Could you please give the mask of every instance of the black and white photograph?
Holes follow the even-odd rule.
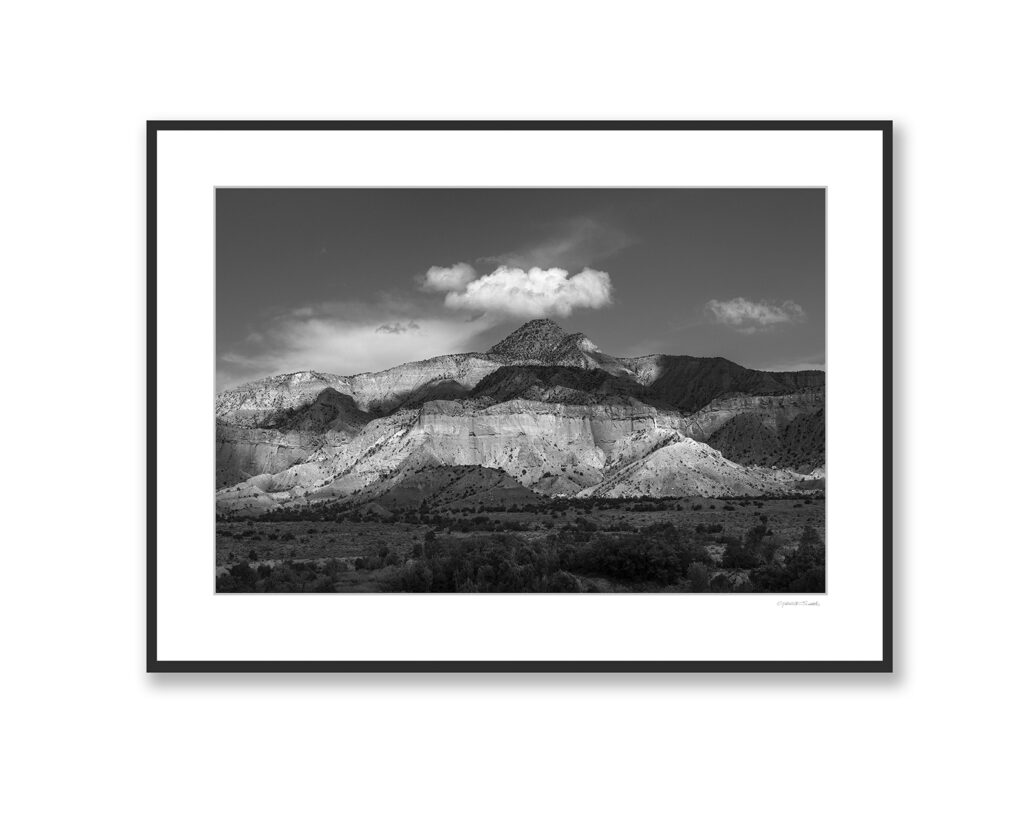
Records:
[[[215,192],[216,374],[216,481],[209,484],[216,515],[215,581],[217,593],[562,593],[825,594],[827,589],[826,510],[826,187],[448,187],[218,187]]]
[[[468,3],[68,3],[5,6],[3,223],[5,421],[2,826],[22,830],[316,830],[562,830],[1002,829],[1019,823],[1022,557],[1017,550],[1024,444],[1012,438],[1024,281],[1017,276],[1024,182],[1019,5],[984,0],[963,8],[902,3]]]
[[[166,122],[149,123],[149,279],[154,292],[150,333],[154,530],[148,575],[149,649],[152,671],[624,671],[885,671],[891,669],[889,430],[891,125],[887,122]]]

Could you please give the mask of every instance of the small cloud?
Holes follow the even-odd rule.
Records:
[[[460,262],[448,267],[441,267],[435,266],[430,268],[422,279],[421,286],[424,290],[444,292],[461,290],[476,278],[476,271],[472,266],[464,262]]]
[[[399,322],[389,323],[378,326],[376,330],[377,333],[396,334],[401,334],[410,331],[418,330],[421,327],[414,321],[410,321],[407,325]]]
[[[806,322],[806,314],[800,305],[790,300],[775,304],[764,301],[754,302],[741,297],[723,301],[713,299],[706,303],[705,310],[715,322],[733,327],[741,334],[751,334],[769,331],[780,325],[790,325]]]
[[[569,316],[576,308],[600,308],[611,303],[612,283],[607,273],[587,268],[572,276],[562,268],[532,268],[528,270],[502,266],[493,272],[470,281],[457,290],[450,291],[445,298],[445,304],[448,308],[506,316],[518,317]]]

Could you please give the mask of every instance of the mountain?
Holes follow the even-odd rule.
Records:
[[[254,408],[247,409],[240,420],[244,423],[255,420],[260,427],[247,427],[235,422],[218,420],[216,430],[217,463],[216,478],[218,488],[242,481],[256,475],[279,472],[304,460],[329,439],[335,444],[355,436],[373,417],[357,408],[351,397],[329,387],[321,390],[311,401],[284,408],[267,407],[256,417]],[[312,383],[297,391],[283,383],[278,389],[276,400],[288,402],[305,401],[312,392]]]
[[[271,377],[222,393],[217,400],[218,510],[257,513],[284,504],[315,504],[339,500],[399,504],[452,487],[456,477],[468,488],[508,498],[601,495],[743,495],[791,491],[824,474],[824,372],[774,373],[748,369],[725,359],[655,355],[627,359],[605,355],[585,334],[569,334],[551,320],[533,320],[513,332],[485,353],[438,356],[380,372],[343,376],[311,371]]]
[[[415,406],[429,400],[451,400],[467,397],[488,376],[505,366],[558,366],[604,372],[612,377],[627,378],[646,389],[646,398],[686,412],[695,412],[721,395],[732,393],[775,394],[825,386],[824,371],[772,372],[748,369],[723,358],[653,355],[635,358],[609,356],[600,351],[592,341],[581,333],[569,334],[550,319],[528,321],[485,353],[446,355],[403,364],[384,371],[345,376],[315,371],[303,371],[254,381],[217,395],[216,412],[219,421],[246,426],[263,426],[280,411],[310,403],[328,387],[351,397],[359,409],[374,416],[386,415],[404,406]]]
[[[604,354],[591,340],[581,333],[569,334],[550,319],[538,319],[526,323],[489,350],[486,356],[513,365],[537,364],[573,367],[583,369],[601,369],[613,375],[630,374],[619,359]]]
[[[724,358],[709,358],[661,355],[649,355],[641,358],[620,358],[622,364],[655,396],[684,411],[694,412],[707,405],[720,396],[735,393],[758,395],[782,394],[809,388],[823,388],[825,383],[824,371],[774,372],[748,369]]]
[[[522,362],[554,363],[556,355],[561,351],[564,341],[570,336],[551,319],[537,319],[528,322],[517,329],[490,349],[486,354]]]

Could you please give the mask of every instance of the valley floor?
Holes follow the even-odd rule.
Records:
[[[825,571],[825,498],[820,492],[804,498],[668,499],[602,500],[590,503],[562,500],[506,509],[420,510],[380,514],[367,510],[327,511],[299,518],[274,516],[216,522],[217,592],[570,592],[644,591],[649,592],[823,592]]]

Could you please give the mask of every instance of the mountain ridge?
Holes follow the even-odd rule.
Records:
[[[696,411],[720,395],[738,391],[753,394],[781,393],[825,384],[824,371],[773,372],[748,368],[722,357],[698,357],[657,354],[638,357],[617,357],[604,354],[582,333],[567,334],[560,326],[546,318],[525,323],[486,352],[456,353],[403,363],[382,371],[343,375],[310,370],[281,374],[252,381],[217,394],[216,417],[237,424],[253,426],[278,409],[291,408],[311,402],[322,390],[329,387],[352,397],[358,407],[367,413],[380,415],[429,398],[431,387],[443,383],[442,392],[448,395],[466,395],[490,373],[508,365],[553,365],[602,370],[613,376],[631,376],[662,400],[689,411]]]
[[[350,377],[312,370],[273,376],[220,393],[217,400],[219,506],[226,510],[264,511],[284,503],[307,503],[381,495],[410,475],[431,475],[424,470],[473,466],[501,471],[522,486],[548,497],[600,493],[614,496],[657,493],[732,494],[785,491],[824,465],[824,371],[769,373],[746,368],[726,359],[663,355],[623,358],[606,355],[583,333],[568,333],[552,320],[538,318],[519,327],[487,351],[440,356]],[[630,457],[628,475],[621,470],[625,452]]]

